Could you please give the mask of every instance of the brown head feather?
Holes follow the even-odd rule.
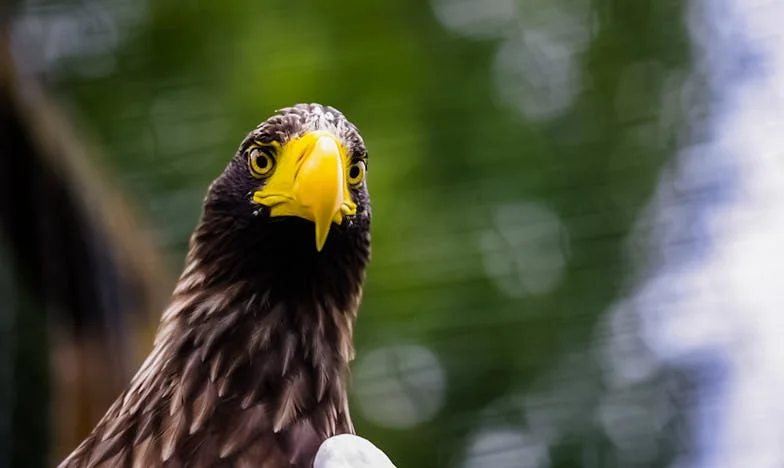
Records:
[[[264,468],[310,466],[320,442],[333,435],[353,432],[345,389],[349,362],[353,357],[352,334],[369,254],[370,206],[365,183],[350,190],[357,207],[356,215],[346,216],[340,225],[333,225],[321,253],[314,249],[313,224],[298,218],[271,218],[261,206],[252,204],[249,195],[260,182],[248,175],[244,153],[251,141],[283,142],[311,130],[328,130],[335,134],[353,157],[366,157],[365,146],[355,127],[333,108],[312,104],[284,109],[257,127],[247,137],[222,175],[210,186],[199,225],[192,236],[184,270],[159,327],[153,350],[123,393],[110,408],[89,437],[59,466],[66,467],[117,466],[250,466]]]

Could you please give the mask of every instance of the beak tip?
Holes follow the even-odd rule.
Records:
[[[326,242],[327,238],[328,230],[325,232],[321,232],[317,227],[316,232],[316,248],[317,252],[321,252]]]

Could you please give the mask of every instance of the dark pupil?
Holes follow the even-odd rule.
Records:
[[[262,154],[261,154],[257,156],[256,161],[257,166],[261,169],[265,169],[267,167],[268,163],[267,157],[266,157]]]
[[[349,176],[351,179],[355,179],[359,177],[360,175],[360,168],[356,165],[355,165],[351,167],[349,172]]]

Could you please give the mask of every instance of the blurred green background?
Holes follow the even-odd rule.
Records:
[[[319,102],[337,107],[358,126],[370,151],[368,179],[373,201],[373,258],[356,333],[357,355],[353,373],[352,412],[358,432],[380,446],[399,467],[563,467],[664,466],[684,449],[686,432],[669,390],[672,376],[665,368],[627,387],[621,399],[626,411],[606,412],[607,397],[622,384],[608,381],[608,359],[597,344],[609,333],[601,317],[631,285],[631,267],[624,243],[664,164],[674,155],[676,133],[692,109],[666,105],[667,86],[691,68],[683,0],[600,0],[258,1],[129,1],[25,0],[14,3],[6,23],[14,59],[23,76],[40,83],[63,108],[68,121],[98,149],[91,158],[112,185],[136,207],[168,269],[163,288],[169,290],[180,269],[206,188],[225,166],[245,133],[278,108],[300,102]],[[18,416],[10,419],[1,466],[44,466],[70,449],[57,443],[75,435],[27,434]],[[128,372],[150,346],[150,334],[141,334]],[[5,278],[14,278],[8,261],[0,263]],[[41,396],[56,392],[40,378]],[[634,323],[621,328],[634,340]],[[31,391],[37,381],[12,391]]]

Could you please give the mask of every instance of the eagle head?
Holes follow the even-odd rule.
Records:
[[[322,275],[336,273],[330,266],[339,265],[341,272],[362,273],[369,257],[371,210],[366,178],[368,161],[367,149],[356,127],[334,108],[317,104],[300,104],[282,109],[259,125],[247,135],[224,171],[210,186],[204,205],[202,220],[192,239],[194,258],[204,263],[216,256],[233,257],[233,266],[216,261],[224,271],[214,271],[210,276],[220,278],[273,272],[279,281],[307,282],[311,286],[327,279]],[[349,282],[356,283],[359,278],[348,278]]]
[[[192,236],[186,262],[169,305],[163,313],[151,353],[131,381],[91,433],[61,466],[199,466],[310,467],[319,445],[330,436],[353,432],[346,390],[349,361],[353,358],[352,335],[370,250],[370,202],[366,178],[368,159],[367,149],[355,126],[334,108],[317,104],[300,104],[280,110],[248,133],[221,175],[210,186],[203,204],[202,216]]]

